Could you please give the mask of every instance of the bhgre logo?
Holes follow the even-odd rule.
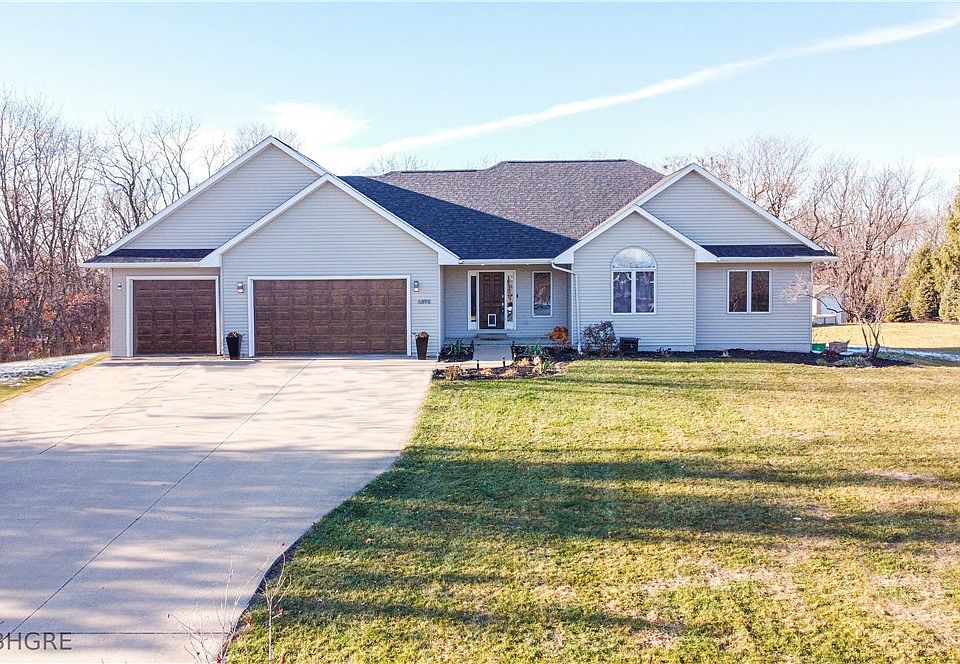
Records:
[[[9,632],[0,634],[0,651],[68,651],[72,649],[71,642],[72,633],[67,632]]]

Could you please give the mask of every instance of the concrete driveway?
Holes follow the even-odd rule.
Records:
[[[190,632],[217,634],[243,609],[267,567],[310,525],[389,466],[406,443],[429,380],[431,363],[408,360],[342,360],[206,361],[173,359],[102,362],[0,405],[0,621],[0,634],[19,633],[22,645],[0,644],[0,662],[192,662]],[[30,632],[68,632],[70,651],[26,650]]]

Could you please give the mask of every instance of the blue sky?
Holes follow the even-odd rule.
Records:
[[[336,171],[349,172],[377,153],[410,150],[440,167],[454,167],[492,156],[501,159],[575,158],[599,154],[628,157],[658,167],[665,156],[696,151],[761,132],[806,137],[826,151],[839,150],[877,161],[901,160],[935,168],[949,182],[960,169],[960,7],[956,4],[588,4],[359,4],[211,4],[0,5],[0,24],[7,26],[0,65],[0,82],[28,93],[42,93],[70,119],[97,124],[109,113],[137,116],[160,111],[187,111],[212,129],[226,129],[251,120],[293,127],[304,139],[307,154]],[[589,100],[646,89],[641,99],[606,105]],[[705,70],[706,75],[663,90],[646,87]],[[583,100],[585,107],[535,115],[553,106]],[[740,62],[732,72],[711,69]],[[534,117],[502,121],[526,113]]]

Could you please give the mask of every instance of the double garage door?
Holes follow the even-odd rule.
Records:
[[[407,288],[405,279],[305,279],[301,280],[254,280],[253,285],[254,317],[254,343],[256,355],[365,354],[407,353]]]
[[[407,353],[407,288],[405,279],[306,279],[302,280],[257,280],[253,282],[253,339],[256,356],[328,354],[378,354]],[[213,354],[217,352],[216,283],[213,279],[137,280],[133,282],[133,354]]]

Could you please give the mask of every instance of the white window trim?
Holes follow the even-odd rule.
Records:
[[[220,297],[220,283],[219,276],[213,275],[139,275],[135,276],[127,276],[125,282],[126,292],[125,296],[126,314],[125,357],[134,357],[134,342],[133,281],[155,281],[174,280],[178,281],[199,280],[213,280],[215,291],[216,345],[216,355],[223,355],[223,339]]]
[[[333,276],[297,275],[259,276],[248,276],[246,292],[247,298],[247,321],[248,357],[255,358],[255,309],[254,290],[256,281],[336,280],[404,280],[406,287],[406,334],[407,356],[412,356],[412,340],[411,279],[410,275],[343,275]]]
[[[550,271],[533,271],[531,274],[531,316],[535,318],[553,318],[553,273]],[[537,274],[547,274],[549,278],[549,288],[550,298],[549,302],[550,312],[549,314],[537,314],[535,309],[536,299],[536,295],[535,278]]]
[[[656,268],[611,268],[610,273],[610,311],[612,316],[651,316],[657,314],[658,300],[658,285],[659,281]],[[637,280],[635,275],[639,272],[649,272],[653,273],[654,287],[654,294],[653,311],[647,312],[637,312],[633,310],[636,308],[636,286]],[[614,312],[614,293],[613,274],[618,272],[626,272],[631,274],[631,312]]]
[[[479,324],[480,310],[479,296],[480,280],[480,274],[485,272],[504,273],[504,330],[516,330],[518,314],[517,301],[517,283],[516,270],[468,270],[466,277],[466,321],[468,330],[480,330]],[[506,317],[507,299],[507,286],[508,282],[507,275],[511,275],[514,283],[513,306],[513,321],[508,321]],[[476,298],[477,308],[477,321],[470,321],[470,297]],[[471,293],[470,283],[472,275],[477,277],[477,287],[475,292]]]
[[[628,249],[634,248],[639,249],[651,257],[654,263],[652,268],[632,268],[626,267],[618,268],[613,266],[613,261],[611,260],[609,276],[610,290],[610,312],[612,316],[649,316],[657,314],[658,302],[658,288],[659,280],[657,275],[658,267],[656,259],[652,253],[640,246],[632,245],[620,250],[614,255],[614,259]],[[653,311],[645,312],[636,312],[636,276],[637,272],[653,272],[654,292]],[[630,303],[631,312],[614,312],[614,280],[613,275],[618,272],[626,272],[631,274],[631,295]]]
[[[726,309],[728,315],[768,315],[772,313],[772,270],[766,269],[756,269],[741,268],[737,269],[729,269],[726,273]],[[734,272],[743,272],[747,274],[746,287],[747,285],[746,302],[747,307],[746,311],[730,311],[730,275]],[[752,272],[768,272],[768,286],[767,311],[752,311]]]

